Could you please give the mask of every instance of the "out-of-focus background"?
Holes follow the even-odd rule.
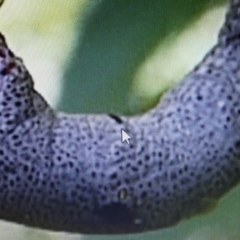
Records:
[[[210,48],[215,44],[218,30],[223,22],[226,9],[226,0],[120,0],[50,0],[20,0],[6,0],[0,11],[0,30],[5,36],[10,47],[15,53],[23,58],[35,81],[35,86],[53,107],[63,111],[72,112],[108,112],[132,115],[144,112],[156,104],[163,93],[183,78],[203,57]],[[6,222],[0,222],[0,240],[19,239],[34,240],[38,239],[49,240],[59,239],[74,240],[88,240],[99,239],[119,240],[123,239],[132,240],[154,239],[169,240],[175,239],[184,240],[210,240],[240,239],[240,188],[238,187],[221,200],[217,209],[207,215],[184,221],[175,227],[154,232],[135,235],[119,236],[86,236],[63,233],[56,233],[29,228]]]

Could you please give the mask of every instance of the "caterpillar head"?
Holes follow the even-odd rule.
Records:
[[[8,47],[5,40],[4,36],[0,33],[0,136],[8,133],[14,130],[18,125],[36,114],[38,110],[36,104],[37,94],[33,87],[33,83],[32,78],[20,58],[16,57]]]

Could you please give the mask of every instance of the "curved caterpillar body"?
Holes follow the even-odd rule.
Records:
[[[131,118],[106,115],[70,115],[54,112],[40,95],[33,89],[33,82],[21,59],[17,58],[8,48],[4,36],[0,36],[0,187],[0,218],[37,227],[55,230],[95,234],[109,234],[142,232],[172,226],[181,220],[206,211],[214,206],[218,199],[235,186],[240,180],[240,25],[240,0],[231,0],[225,24],[219,35],[218,44],[186,78],[182,83],[166,96],[157,107],[144,115]],[[132,137],[130,145],[121,142],[121,129],[126,130]]]

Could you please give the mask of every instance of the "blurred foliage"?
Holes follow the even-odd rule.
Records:
[[[187,27],[207,10],[226,1],[220,0],[167,0],[150,0],[102,0],[92,8],[89,14],[85,19],[85,24],[84,29],[77,28],[78,34],[77,44],[71,55],[64,79],[63,92],[60,104],[59,109],[70,112],[114,112],[127,114],[132,113],[136,113],[136,110],[130,111],[128,100],[131,95],[131,88],[134,75],[139,67],[153,52],[156,47],[170,35],[176,35]],[[152,106],[159,98],[152,100],[147,106]]]

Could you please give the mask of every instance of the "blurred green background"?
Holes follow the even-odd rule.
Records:
[[[226,0],[88,0],[40,0],[6,0],[0,12],[0,31],[6,36],[8,43],[13,51],[23,58],[35,81],[36,89],[41,92],[53,107],[68,112],[106,112],[126,114],[130,115],[144,112],[156,104],[163,93],[179,81],[197,64],[216,41],[217,33],[223,21],[226,8]],[[177,239],[181,240],[240,239],[240,189],[236,188],[220,201],[218,208],[210,214],[184,221],[175,227],[154,232],[135,235],[119,236],[85,236],[62,233],[55,233],[33,229],[1,221],[0,228],[0,239],[8,240],[13,239],[46,239],[87,240],[100,239],[119,240],[123,239],[132,240],[154,239],[168,240]]]

